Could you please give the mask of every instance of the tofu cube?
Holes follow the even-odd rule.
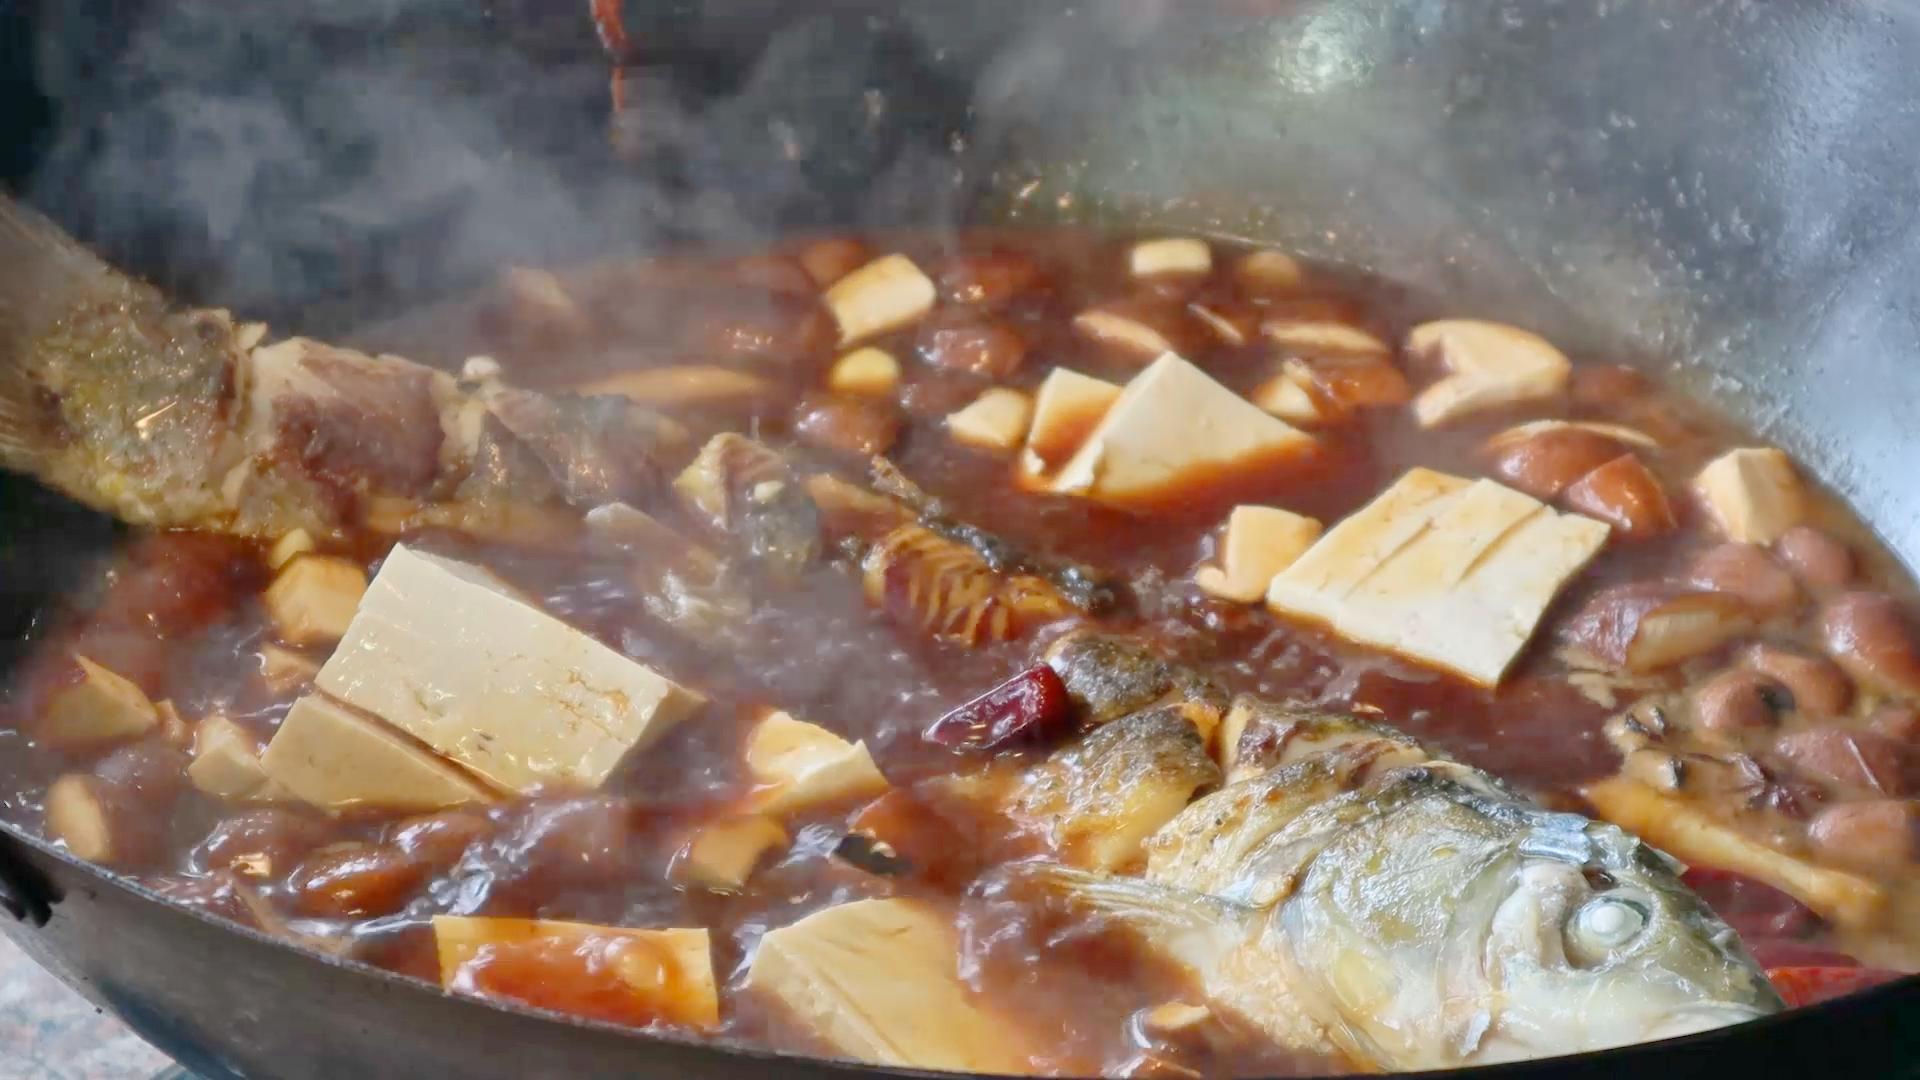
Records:
[[[299,647],[332,645],[343,637],[368,586],[362,567],[342,558],[308,554],[294,558],[280,571],[263,596],[278,638],[286,644]]]
[[[684,365],[652,368],[614,374],[573,386],[572,391],[585,396],[606,395],[620,396],[645,406],[719,406],[753,401],[771,396],[775,386],[765,378],[732,368],[713,365]]]
[[[725,819],[705,825],[697,830],[683,851],[681,872],[690,881],[712,891],[729,892],[740,890],[762,859],[788,843],[789,837],[780,824],[770,817],[756,814]]]
[[[1388,344],[1364,329],[1329,320],[1287,319],[1267,319],[1261,326],[1263,337],[1288,353],[1318,356],[1387,356],[1392,352]]]
[[[315,685],[329,695],[374,715],[503,789],[525,793],[539,787],[598,788],[630,753],[643,748],[701,706],[706,700],[534,606],[486,569],[401,546],[388,556],[339,647],[321,669]]]
[[[872,261],[840,279],[825,292],[824,300],[840,328],[842,347],[911,325],[931,311],[937,295],[934,283],[905,255],[891,254]]]
[[[1305,454],[1314,446],[1313,438],[1252,405],[1184,359],[1169,352],[1134,378],[1052,483],[1052,490],[1117,505],[1141,505],[1188,493],[1194,485],[1252,471]]]
[[[84,656],[75,655],[81,674],[80,681],[53,694],[47,705],[38,734],[51,745],[67,749],[82,749],[140,737],[155,729],[160,721],[158,710],[144,692],[130,680]]]
[[[262,646],[258,657],[262,679],[274,692],[283,694],[309,686],[317,676],[320,668],[319,662],[299,652],[269,643]]]
[[[1487,480],[1473,481],[1424,469],[1413,469],[1371,503],[1333,528],[1272,582],[1266,599],[1274,611],[1326,624],[1341,636],[1450,671],[1481,686],[1496,686],[1557,593],[1606,544],[1607,525],[1575,514],[1562,514],[1525,495]]]
[[[1253,603],[1263,598],[1272,579],[1306,552],[1322,533],[1323,527],[1319,521],[1281,509],[1261,506],[1245,505],[1236,507],[1230,515],[1220,549],[1219,566],[1202,566],[1195,576],[1196,585],[1213,596],[1238,603]]]
[[[64,845],[76,857],[89,862],[105,864],[112,863],[120,853],[116,839],[112,810],[102,798],[98,778],[88,774],[69,774],[56,779],[49,787],[44,799],[44,821],[47,834]]]
[[[1422,427],[1437,426],[1476,412],[1555,397],[1565,388],[1572,369],[1567,357],[1542,337],[1511,326],[1485,321],[1457,319],[1425,323],[1411,330],[1407,339],[1408,352],[1438,363],[1449,373],[1417,396],[1414,402],[1415,417]]]
[[[1297,291],[1305,283],[1306,273],[1300,262],[1290,255],[1275,250],[1263,250],[1250,253],[1240,259],[1234,268],[1234,278],[1241,288],[1256,295],[1281,295]]]
[[[1330,412],[1316,397],[1309,381],[1301,379],[1297,371],[1284,369],[1262,383],[1251,392],[1249,399],[1256,407],[1291,424],[1310,425],[1326,422],[1332,418]]]
[[[309,694],[296,701],[260,759],[268,780],[284,789],[289,796],[333,812],[369,808],[392,811],[431,811],[459,805],[492,801],[493,793],[452,764],[375,720],[321,694]]]
[[[201,721],[195,730],[192,760],[187,769],[189,780],[197,790],[216,798],[237,801],[261,797],[270,786],[270,780],[261,758],[261,748],[251,733],[227,717],[211,716]]]
[[[625,1000],[596,1000],[608,1013],[592,1017],[637,1024],[660,1020],[706,1030],[720,1024],[719,998],[712,968],[710,935],[706,929],[635,929],[551,920],[438,915],[432,921],[442,986],[452,991],[504,996],[563,1011],[583,998],[582,989],[609,990]],[[541,970],[547,978],[539,981],[513,981],[497,989],[486,976],[489,964],[519,961],[515,968]],[[542,992],[550,981],[555,986],[551,999]]]
[[[1021,460],[1021,469],[1024,479],[1038,480],[1047,476],[1066,462],[1082,445],[1124,391],[1119,385],[1063,368],[1055,368],[1042,383],[1035,397],[1033,414]]]
[[[947,426],[954,439],[965,444],[995,451],[1010,452],[1020,447],[1027,436],[1033,413],[1033,401],[1020,391],[1006,388],[992,388],[983,392],[974,402],[947,417]]]
[[[1771,544],[1792,527],[1805,521],[1808,511],[1806,492],[1791,460],[1784,452],[1773,448],[1732,449],[1703,468],[1696,478],[1696,489],[1707,510],[1725,536],[1730,540],[1761,545]]]
[[[761,785],[754,798],[755,809],[764,814],[788,814],[880,795],[890,786],[876,766],[863,742],[850,743],[822,727],[797,720],[783,712],[773,711],[758,724],[748,740],[745,756],[749,773]]]
[[[1147,305],[1115,302],[1087,309],[1074,317],[1071,327],[1081,336],[1101,346],[1113,356],[1131,363],[1144,364],[1162,355],[1176,351],[1176,344],[1165,325],[1165,318],[1152,315]]]
[[[1202,275],[1211,272],[1212,264],[1210,247],[1205,241],[1192,238],[1167,238],[1144,241],[1134,244],[1129,253],[1129,268],[1132,275],[1137,278],[1181,274]]]
[[[267,561],[269,568],[279,570],[299,555],[311,553],[316,550],[316,544],[312,536],[304,529],[297,528],[281,536],[268,550]]]
[[[828,374],[828,386],[833,392],[865,396],[890,396],[900,383],[901,371],[899,363],[889,352],[873,347],[866,347],[850,352],[837,360]]]
[[[993,1013],[958,976],[959,941],[950,919],[922,902],[906,899],[869,899],[838,905],[767,933],[760,942],[749,973],[748,989],[780,1007],[788,1017],[807,1028],[830,1053],[875,1065],[998,1075],[1028,1073],[1037,1047],[1009,1016]]]

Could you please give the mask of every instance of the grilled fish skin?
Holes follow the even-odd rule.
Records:
[[[1451,1067],[1580,1052],[1694,1032],[1766,1015],[1784,1006],[1733,932],[1680,883],[1678,864],[1613,825],[1540,809],[1479,770],[1436,754],[1398,731],[1347,715],[1242,697],[1240,759],[1224,786],[1193,801],[1145,841],[1146,865],[1136,876],[1099,873],[1051,862],[1020,863],[1003,871],[1003,883],[1131,934],[1148,950],[1188,968],[1205,994],[1291,1048],[1340,1055],[1361,1069],[1392,1070]],[[1135,673],[1166,663],[1142,643],[1106,638],[1069,656]]]
[[[0,466],[31,475],[85,504],[137,525],[273,537],[297,528],[332,536],[357,523],[381,497],[422,505],[552,503],[580,508],[652,493],[691,448],[684,428],[623,398],[556,395],[460,384],[452,375],[393,356],[373,356],[297,337],[263,346],[264,326],[238,323],[225,311],[186,308],[110,267],[31,210],[0,198]]]

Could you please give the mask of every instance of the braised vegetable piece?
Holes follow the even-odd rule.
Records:
[[[293,646],[330,645],[344,636],[368,583],[362,567],[345,559],[308,554],[295,559],[283,568],[263,597],[281,640]]]
[[[1114,361],[1143,366],[1168,353],[1183,354],[1193,352],[1200,339],[1200,328],[1184,308],[1174,301],[1150,297],[1108,302],[1085,310],[1073,319],[1072,327],[1082,337],[1100,346],[1105,354]]]
[[[1676,521],[1663,487],[1636,455],[1624,454],[1589,472],[1565,490],[1562,500],[1567,508],[1607,522],[1620,537],[1633,540],[1645,539],[1667,533],[1675,527]]]
[[[545,920],[438,916],[432,920],[442,985],[449,991],[509,999],[598,1020],[641,1026],[666,1023],[696,1028],[718,1027],[721,1017],[708,933],[703,929],[642,930]]]
[[[1020,252],[995,250],[981,253],[959,255],[948,260],[939,271],[938,277],[943,297],[953,303],[995,308],[1003,306],[1021,297],[1041,291],[1046,287],[1045,274],[1038,262],[1030,256]]]
[[[1441,425],[1478,412],[1553,398],[1564,390],[1572,367],[1565,355],[1539,335],[1498,323],[1470,320],[1445,320],[1418,325],[1409,333],[1406,345],[1408,352],[1444,369],[1445,376],[1420,393],[1414,401],[1414,414],[1424,428]]]
[[[1775,555],[1811,590],[1826,590],[1846,587],[1855,576],[1855,559],[1852,550],[1835,538],[1810,526],[1800,525],[1787,529],[1774,544]]]
[[[897,409],[891,402],[874,397],[845,395],[811,395],[800,400],[795,411],[794,433],[804,442],[823,449],[839,451],[860,458],[865,458],[888,451],[899,437],[901,423]]]
[[[1613,587],[1596,595],[1564,625],[1562,638],[1586,657],[1620,670],[1635,673],[1657,670],[1710,651],[1751,628],[1753,620],[1745,605],[1735,597],[1722,593],[1697,591],[1674,583],[1652,582]]]
[[[1272,581],[1266,603],[1277,612],[1327,624],[1343,637],[1441,667],[1485,686],[1497,685],[1561,587],[1597,553],[1606,539],[1606,526],[1581,517],[1558,514],[1527,496],[1486,480],[1474,481],[1416,468],[1361,510],[1337,525]]]
[[[431,810],[457,805],[492,801],[496,796],[475,779],[380,722],[319,694],[309,694],[296,701],[260,758],[269,783],[284,789],[291,796],[331,812],[366,808],[394,810]]]
[[[1821,717],[1839,716],[1845,712],[1853,700],[1854,688],[1844,672],[1824,658],[1803,655],[1775,646],[1761,644],[1744,651],[1741,658],[1743,666],[1767,677],[1777,683],[1790,694],[1795,707]]]
[[[1276,508],[1257,506],[1236,506],[1226,524],[1217,566],[1202,566],[1193,579],[1201,589],[1218,598],[1243,603],[1256,602],[1263,598],[1272,579],[1307,551],[1323,531],[1319,521]]]
[[[873,257],[867,245],[853,238],[841,237],[820,240],[806,246],[798,255],[798,262],[809,277],[820,289],[832,286],[861,267],[871,262]]]
[[[1035,743],[1058,736],[1072,725],[1072,709],[1065,686],[1052,668],[1042,663],[942,716],[925,730],[925,737],[931,742],[956,750],[993,750],[1010,745]]]
[[[1743,601],[1751,612],[1764,619],[1791,613],[1800,603],[1800,591],[1792,575],[1761,548],[1740,542],[1730,542],[1706,551],[1692,563],[1690,578],[1692,583],[1704,589],[1734,596]]]
[[[745,765],[758,787],[751,801],[758,812],[777,815],[803,812],[825,805],[848,803],[883,793],[889,787],[863,742],[849,742],[819,726],[794,719],[786,713],[775,711],[765,716],[754,729],[745,748]]]
[[[967,987],[958,974],[958,939],[948,918],[914,899],[861,900],[829,908],[767,933],[755,953],[748,987],[777,1005],[834,1054],[877,1065],[987,1073],[1022,1073],[1037,1050],[1013,1017],[996,1013]]]
[[[1889,695],[1920,696],[1920,634],[1907,612],[1890,596],[1852,592],[1829,603],[1821,613],[1821,626],[1827,652],[1859,682]]]
[[[82,655],[73,657],[79,669],[78,681],[56,692],[49,701],[38,730],[49,743],[68,749],[81,749],[132,739],[152,731],[159,723],[159,715],[152,701],[135,683]]]
[[[1694,484],[1706,508],[1724,535],[1730,540],[1763,545],[1772,543],[1805,518],[1807,496],[1790,459],[1780,449],[1736,449],[1714,460],[1700,472]]]
[[[1391,348],[1376,336],[1360,328],[1336,321],[1282,316],[1267,319],[1261,323],[1262,337],[1286,353],[1318,357],[1383,358],[1391,354]]]

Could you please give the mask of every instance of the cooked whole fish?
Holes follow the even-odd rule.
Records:
[[[1678,864],[1613,825],[1538,808],[1480,771],[1433,753],[1399,732],[1347,716],[1241,698],[1221,734],[1239,743],[1240,763],[1225,786],[1190,803],[1145,840],[1145,869],[1136,875],[1102,874],[1052,862],[1015,864],[1007,883],[1133,935],[1147,950],[1185,967],[1215,1004],[1238,1013],[1287,1046],[1343,1056],[1360,1068],[1392,1070],[1451,1067],[1571,1053],[1673,1036],[1753,1019],[1784,1006],[1731,929],[1680,883]],[[1107,637],[1055,656],[1080,687],[1131,686],[1129,702],[1166,683],[1166,662],[1141,645]]]
[[[263,326],[235,323],[225,311],[184,308],[108,266],[33,212],[0,199],[0,466],[32,475],[78,500],[134,524],[274,537],[298,527],[328,535],[363,520],[382,498],[422,505],[557,503],[583,508],[653,493],[692,450],[683,427],[622,398],[539,394],[492,385],[465,385],[452,375],[393,356],[373,356],[297,337],[262,346]]]

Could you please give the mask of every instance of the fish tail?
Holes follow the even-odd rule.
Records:
[[[18,471],[35,472],[50,448],[34,343],[47,326],[90,297],[125,283],[113,270],[37,212],[0,195],[0,466]]]

